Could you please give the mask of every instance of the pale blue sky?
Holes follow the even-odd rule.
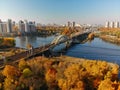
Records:
[[[42,24],[53,23],[64,24],[68,22],[66,21],[75,21],[78,23],[85,24],[83,23],[98,24],[104,24],[106,20],[107,21],[120,21],[120,0],[0,0],[0,19],[5,20],[6,20],[9,18],[16,21],[23,19],[33,20],[37,22],[44,23]]]

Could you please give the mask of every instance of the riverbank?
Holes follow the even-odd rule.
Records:
[[[101,35],[100,38],[105,41],[115,44],[120,45],[120,38],[115,37],[117,36],[105,35]]]
[[[108,42],[115,44],[120,45],[120,29],[116,28],[100,28],[99,31],[99,33],[95,33],[95,36],[100,38],[105,41]]]
[[[66,56],[54,57],[50,58],[46,58],[42,56],[38,56],[40,57],[35,57],[31,59],[26,61],[23,59],[17,64],[14,63],[10,65],[6,65],[2,72],[1,74],[0,72],[0,86],[6,90],[9,89],[14,90],[16,89],[21,90],[25,89],[26,90],[31,90],[29,89],[35,90],[39,90],[37,89],[44,90],[94,90],[119,90],[120,88],[120,86],[118,78],[119,67],[117,64],[109,63],[105,61],[90,60],[86,59],[70,57]],[[8,84],[9,81],[9,86]]]

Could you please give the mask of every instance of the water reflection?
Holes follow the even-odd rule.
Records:
[[[37,47],[50,43],[54,38],[54,36],[44,37],[30,36],[24,36],[20,37],[17,37],[15,38],[16,42],[16,47],[25,48],[26,48],[26,46],[29,42],[33,47]]]

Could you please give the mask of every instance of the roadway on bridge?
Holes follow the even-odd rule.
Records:
[[[7,57],[6,58],[10,64],[12,62],[18,61],[23,58],[27,58],[33,56],[37,54],[39,54],[50,49],[50,48],[55,46],[61,43],[63,43],[70,39],[71,39],[87,32],[76,32],[78,33],[73,33],[75,34],[70,36],[72,37],[65,39],[67,40],[64,40],[60,42],[59,43],[59,38],[57,42],[58,43],[51,43],[44,46],[39,47],[35,48],[31,49],[33,50],[29,50],[19,53],[18,53],[14,55]],[[0,59],[0,66],[4,65],[4,60],[2,59]]]

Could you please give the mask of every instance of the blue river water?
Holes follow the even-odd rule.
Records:
[[[98,38],[95,38],[93,41],[89,42],[89,41],[83,44],[76,44],[71,46],[65,53],[65,55],[70,56],[81,58],[91,59],[98,60],[104,60],[110,62],[116,63],[120,65],[120,46],[106,42]],[[29,37],[25,36],[23,37],[18,37],[14,38],[16,39],[16,47],[26,48],[27,43],[29,43],[33,45],[34,47],[38,47],[46,44],[51,42],[55,37],[56,36],[42,37]]]
[[[51,41],[56,37],[54,36],[41,37],[33,36],[23,36],[21,37],[17,37],[15,38],[16,42],[16,47],[25,48],[26,48],[26,46],[28,43],[32,45],[34,48],[45,45],[49,43],[51,43]]]
[[[68,52],[67,50],[66,55],[80,58],[92,59],[97,60],[104,60],[110,62],[116,63],[120,65],[120,46],[106,42],[98,38],[95,38],[93,41],[89,42],[89,41],[83,44],[77,44],[68,49]]]

